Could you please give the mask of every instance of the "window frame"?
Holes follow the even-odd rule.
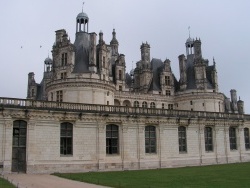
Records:
[[[166,90],[166,96],[171,96],[171,91],[170,90]]]
[[[147,125],[149,126],[145,126],[145,153],[148,154],[156,154],[157,152],[157,138],[156,127],[152,125]]]
[[[250,142],[249,129],[250,128],[246,127],[244,129],[244,134],[245,148],[246,150],[250,150]]]
[[[114,124],[109,124],[107,125],[106,126],[106,155],[118,155],[119,153],[119,126]],[[107,133],[110,132],[110,134]]]
[[[205,151],[208,152],[213,152],[213,129],[210,127],[205,127],[204,130],[204,137]]]
[[[139,101],[134,101],[134,107],[137,108],[139,107]]]
[[[237,140],[236,127],[230,127],[229,130],[229,140],[230,150],[237,150],[238,149],[237,146]]]
[[[60,125],[60,155],[63,156],[73,156],[73,124],[69,122],[62,122]],[[63,127],[64,125],[65,127],[65,128]]]
[[[148,106],[146,101],[143,101],[142,104],[142,108],[147,108]]]
[[[165,76],[165,85],[170,86],[171,85],[170,82],[170,76]]]
[[[187,153],[187,134],[186,127],[184,126],[179,126],[178,129],[178,139],[179,153]]]
[[[150,108],[151,108],[155,109],[156,107],[155,103],[153,102],[150,103]]]

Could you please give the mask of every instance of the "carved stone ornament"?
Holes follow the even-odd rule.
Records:
[[[13,122],[11,121],[6,121],[5,124],[6,128],[10,129],[11,127],[12,129]]]

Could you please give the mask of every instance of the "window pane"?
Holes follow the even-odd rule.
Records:
[[[13,146],[18,146],[19,142],[19,141],[18,137],[13,137]]]
[[[117,154],[118,152],[119,140],[118,136],[119,138],[119,134],[118,129],[120,128],[116,125],[107,125],[106,128],[106,153],[109,154]]]
[[[112,134],[113,139],[114,138],[118,138],[118,132],[117,131],[113,131]]]
[[[72,150],[73,152],[73,146],[72,142],[73,138],[72,139],[73,133],[73,125],[71,123],[65,122],[66,123],[61,123],[61,129],[60,133],[61,137],[60,142],[60,154],[65,155],[71,155],[73,154]]]
[[[22,137],[20,138],[19,139],[19,146],[26,146],[26,137]]]

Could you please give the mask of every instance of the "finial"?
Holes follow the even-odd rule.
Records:
[[[82,14],[83,12],[83,7],[85,2],[83,2],[82,7]]]
[[[49,49],[48,51],[48,59],[49,57]]]
[[[190,37],[190,26],[188,27],[189,33],[189,39]]]
[[[241,100],[240,97],[239,95],[239,100]]]

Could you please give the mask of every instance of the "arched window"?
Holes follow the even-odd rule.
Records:
[[[236,132],[236,128],[234,127],[230,127],[229,130],[229,134],[230,146],[230,150],[237,150],[237,143]]]
[[[179,145],[179,152],[187,152],[187,148],[186,135],[186,127],[182,126],[181,126],[179,127],[178,128]]]
[[[139,102],[138,101],[134,101],[134,107],[139,107]]]
[[[63,155],[72,155],[73,153],[73,126],[72,124],[67,122],[63,122],[62,124],[61,122],[60,135],[60,154]]]
[[[147,102],[145,100],[142,104],[143,109],[144,108],[147,108]]]
[[[155,126],[146,126],[145,129],[145,153],[156,153],[156,130]]]
[[[155,108],[155,103],[153,102],[150,103],[150,108]]]
[[[249,128],[244,128],[244,133],[245,145],[245,149],[248,150],[250,149],[250,143],[249,132]]]
[[[119,127],[116,125],[111,124],[106,126],[106,154],[118,154],[119,150]]]
[[[213,151],[213,141],[212,128],[210,127],[205,127],[204,132],[205,146],[205,151]]]

